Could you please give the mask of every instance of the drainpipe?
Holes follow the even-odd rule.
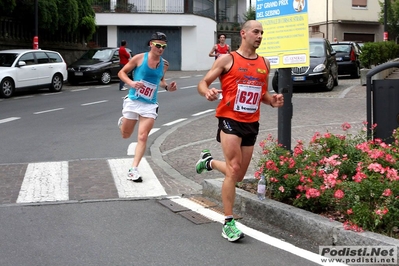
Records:
[[[329,1],[327,0],[326,1],[326,37],[327,41],[329,39],[329,35],[328,22],[328,5]]]

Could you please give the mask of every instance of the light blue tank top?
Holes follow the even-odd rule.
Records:
[[[141,101],[146,103],[150,103],[157,104],[157,96],[158,92],[159,84],[163,76],[164,63],[162,57],[160,58],[160,62],[157,68],[153,69],[148,66],[148,51],[144,56],[142,64],[134,69],[133,78],[134,76],[134,81],[143,81],[146,85],[144,89],[137,90],[135,89],[130,89],[128,96],[131,100],[136,100]]]

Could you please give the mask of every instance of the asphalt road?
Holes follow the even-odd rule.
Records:
[[[276,239],[250,228],[245,231],[249,237],[237,245],[229,243],[220,237],[221,223],[213,222],[196,225],[159,204],[158,199],[165,199],[164,193],[154,196],[139,195],[135,198],[122,198],[119,193],[92,192],[114,181],[103,181],[115,174],[103,169],[104,160],[123,157],[132,160],[128,155],[129,145],[136,139],[122,140],[116,126],[121,110],[123,93],[117,90],[117,82],[107,86],[99,86],[95,84],[86,84],[76,87],[65,86],[63,93],[50,94],[45,91],[20,95],[14,98],[0,101],[1,110],[0,119],[1,152],[0,161],[0,218],[1,226],[0,265],[214,265],[226,262],[230,265],[256,264],[261,265],[316,265],[318,257],[279,239],[296,236],[284,235],[275,228]],[[213,115],[208,110],[215,109],[217,102],[211,103],[198,96],[195,86],[201,77],[196,75],[176,79],[180,90],[174,93],[163,92],[159,93],[160,113],[154,128],[159,130],[151,134],[146,156],[152,168],[160,167],[151,162],[150,146],[162,136],[180,126],[191,128],[189,133],[207,139],[209,134],[214,135],[212,124],[196,125],[197,121]],[[41,202],[33,203],[16,203],[26,168],[34,162],[55,162],[61,160],[69,161],[69,170],[75,169],[76,173],[70,171],[69,200],[52,203]],[[357,81],[343,79],[340,86],[328,93],[321,91],[296,91],[293,98],[304,99],[297,102],[306,105],[307,98],[343,98]],[[164,180],[162,172],[154,169],[167,195],[176,195],[168,185],[179,187]],[[77,170],[82,162],[91,162],[94,166]],[[186,159],[191,166],[191,154],[180,154],[180,160]],[[89,176],[83,187],[78,183],[85,179]],[[215,215],[214,221],[222,221],[221,217]],[[179,134],[172,134],[173,139],[179,138]],[[290,240],[299,243],[302,239]],[[192,136],[184,135],[185,140]]]

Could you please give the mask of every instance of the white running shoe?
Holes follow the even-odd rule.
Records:
[[[127,179],[132,181],[135,182],[142,182],[142,179],[140,174],[137,168],[130,168],[127,175]]]
[[[121,128],[123,120],[123,116],[119,118],[118,121],[118,127]]]

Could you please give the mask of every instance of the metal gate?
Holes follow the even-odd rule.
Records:
[[[149,51],[148,41],[153,33],[159,31],[165,33],[167,36],[168,41],[168,45],[164,52],[162,57],[166,59],[169,63],[169,70],[177,71],[181,70],[181,27],[145,27],[123,26],[119,26],[118,29],[118,47],[122,39],[127,41],[127,47],[131,49],[134,55],[135,54]]]

